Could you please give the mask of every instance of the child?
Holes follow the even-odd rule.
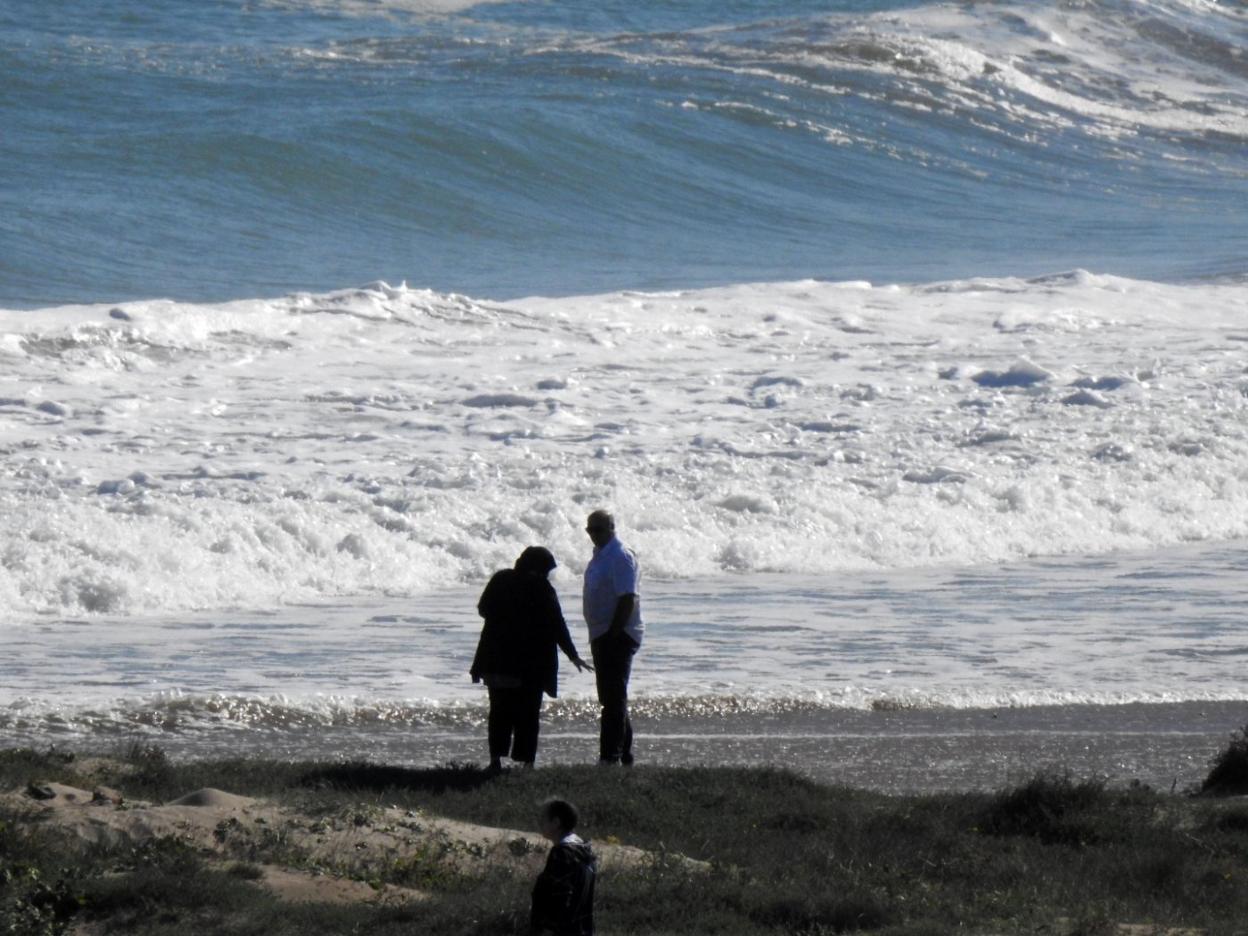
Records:
[[[539,819],[539,832],[552,843],[545,867],[537,879],[532,895],[531,934],[553,933],[557,936],[593,936],[593,896],[597,865],[591,846],[574,833],[579,816],[573,805],[563,800],[551,800],[543,805]]]

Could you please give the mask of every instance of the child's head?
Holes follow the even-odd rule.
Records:
[[[576,808],[569,802],[559,799],[552,799],[542,805],[539,820],[539,830],[544,837],[556,844],[575,829],[579,818]]]

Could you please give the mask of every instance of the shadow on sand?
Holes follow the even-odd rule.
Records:
[[[318,767],[302,775],[299,782],[301,786],[322,790],[361,791],[378,792],[397,789],[416,790],[438,794],[449,791],[470,792],[496,779],[498,774],[471,764],[452,764],[431,768],[408,768],[361,762],[349,762]]]

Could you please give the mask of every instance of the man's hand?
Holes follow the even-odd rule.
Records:
[[[578,656],[572,659],[573,664],[574,664],[579,672],[588,671],[592,673],[594,670],[593,666],[580,657]]]

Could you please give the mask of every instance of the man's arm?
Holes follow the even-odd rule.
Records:
[[[633,614],[638,598],[636,594],[626,594],[620,596],[617,601],[610,628],[611,633],[622,633],[627,625]]]
[[[613,634],[623,633],[630,620],[636,611],[639,598],[639,571],[636,560],[632,553],[626,550],[617,550],[610,567],[610,576],[611,586],[617,598],[609,630]]]

